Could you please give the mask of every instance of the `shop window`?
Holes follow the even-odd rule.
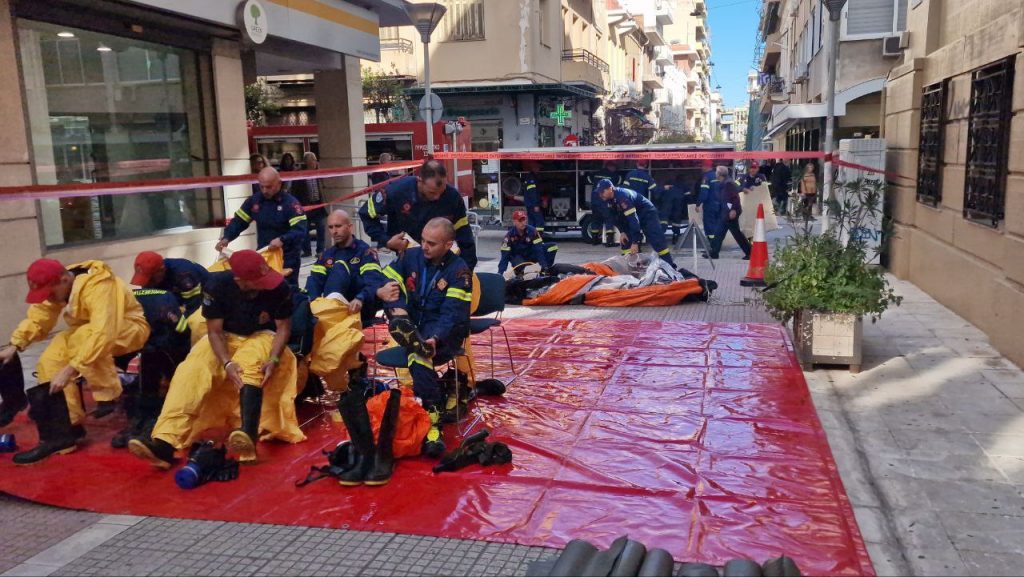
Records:
[[[963,213],[965,218],[985,223],[995,227],[1003,220],[1005,212],[1005,196],[1010,132],[1009,128],[1012,115],[1012,90],[1015,59],[1011,57],[1001,62],[975,71],[972,76],[966,176]]]
[[[921,116],[921,127],[919,139],[919,160],[917,184],[917,197],[919,202],[938,206],[942,198],[942,176],[945,124],[946,82],[941,82],[925,88],[922,99]]]
[[[209,57],[199,52],[22,18],[17,22],[21,63],[32,142],[36,179],[39,184],[58,184],[136,181],[208,175],[202,92],[210,79],[199,71]],[[123,195],[40,200],[40,216],[45,244],[50,247],[144,236],[160,231],[183,230],[212,226],[223,219],[223,202],[220,188]]]
[[[484,0],[444,0],[447,11],[442,20],[441,24],[443,28],[443,39],[450,41],[469,41],[485,39],[484,20]]]

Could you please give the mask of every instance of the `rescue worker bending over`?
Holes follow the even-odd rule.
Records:
[[[662,260],[675,267],[657,212],[653,204],[645,197],[630,189],[614,187],[610,180],[602,180],[595,186],[606,205],[608,212],[612,215],[620,232],[623,254],[638,253],[640,236],[643,232]]]
[[[327,228],[333,242],[311,268],[305,289],[310,300],[334,293],[340,293],[348,302],[348,309],[352,314],[361,313],[363,327],[372,325],[376,310],[376,290],[386,282],[377,258],[367,243],[352,234],[352,220],[345,210],[336,210],[327,217]]]
[[[515,211],[512,216],[514,226],[509,229],[501,246],[501,255],[498,270],[498,274],[504,274],[510,264],[514,268],[525,262],[532,262],[537,264],[543,269],[548,269],[553,263],[557,247],[553,243],[544,243],[540,234],[535,228],[527,223],[527,214],[522,211]],[[548,249],[554,249],[550,253]],[[549,248],[544,248],[549,244]]]
[[[55,453],[67,453],[75,450],[77,441],[85,436],[83,424],[85,416],[83,399],[75,382],[83,377],[104,414],[112,412],[122,389],[113,357],[136,352],[142,348],[150,333],[142,308],[126,284],[114,275],[109,267],[101,261],[88,261],[65,268],[60,262],[52,259],[38,259],[29,266],[27,276],[30,289],[26,301],[31,304],[27,316],[14,331],[7,346],[0,349],[0,363],[5,364],[32,343],[46,339],[62,315],[68,327],[54,336],[40,357],[36,369],[38,385],[27,391],[30,405],[29,414],[37,426],[40,442],[36,448],[14,455],[13,462],[23,465],[38,462]]]
[[[441,412],[447,399],[433,366],[448,361],[459,351],[463,341],[468,336],[472,286],[472,271],[462,258],[451,252],[456,232],[448,219],[434,218],[423,228],[422,246],[407,250],[402,257],[385,268],[384,275],[392,280],[376,291],[391,319],[389,328],[396,341],[408,353],[408,367],[413,380],[413,391],[421,400],[431,419],[431,426],[426,439],[425,452],[436,457],[445,449],[440,434]]]
[[[135,271],[130,283],[145,289],[158,289],[169,292],[177,301],[186,317],[190,316],[202,306],[202,286],[210,273],[207,269],[196,263],[186,259],[174,258],[164,258],[156,252],[144,251],[137,255],[134,266]]]
[[[291,269],[286,281],[293,286],[298,286],[302,244],[307,235],[307,219],[300,204],[297,199],[283,190],[283,184],[277,170],[267,166],[258,175],[261,192],[254,194],[243,203],[228,226],[224,230],[223,235],[215,247],[218,252],[223,251],[231,241],[235,240],[255,220],[257,227],[257,249],[268,246],[282,248],[284,257],[284,269]]]
[[[160,413],[167,388],[178,366],[188,354],[190,347],[190,333],[188,321],[175,295],[165,290],[152,288],[134,289],[133,294],[144,310],[145,318],[150,328],[150,334],[140,354],[139,371],[135,384],[124,389],[123,402],[129,424],[111,439],[111,446],[116,449],[124,449],[132,437],[149,437]]]
[[[272,433],[292,442],[305,438],[298,429],[294,414],[295,372],[296,359],[286,345],[290,335],[293,304],[290,287],[279,273],[271,270],[261,255],[253,250],[240,250],[228,258],[231,270],[211,274],[204,291],[203,314],[207,320],[208,334],[194,346],[175,374],[162,410],[150,439],[131,439],[129,449],[133,455],[148,461],[158,468],[167,469],[173,464],[175,450],[186,447],[201,412],[215,395],[227,392],[240,403],[241,427],[233,431],[228,438],[228,448],[243,463],[254,463],[264,400],[264,390],[272,385],[281,397],[276,411],[266,411],[283,415]]]
[[[387,248],[399,254],[406,249],[407,243],[403,237],[405,233],[417,242],[421,242],[421,232],[429,221],[438,217],[448,219],[453,225],[461,257],[470,268],[475,267],[477,262],[476,246],[468,220],[465,203],[457,190],[447,184],[446,169],[440,161],[428,160],[421,167],[418,176],[408,176],[395,181],[384,189],[373,194],[358,212],[367,233],[379,248]],[[387,217],[387,226],[381,223],[381,217]]]
[[[610,159],[604,163],[603,168],[589,175],[588,182],[592,187],[591,198],[591,217],[589,228],[592,245],[600,244],[604,235],[604,246],[611,247],[615,246],[614,239],[613,221],[607,213],[606,204],[598,194],[596,186],[599,181],[606,179],[612,182],[614,186],[622,186],[622,176],[618,171],[616,161]]]

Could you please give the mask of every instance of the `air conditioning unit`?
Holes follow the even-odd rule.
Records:
[[[909,44],[909,32],[900,32],[899,34],[883,38],[882,53],[883,57],[896,57],[900,55],[904,49],[908,48]]]

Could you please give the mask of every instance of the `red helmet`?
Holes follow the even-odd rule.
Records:
[[[759,164],[757,160],[751,160],[748,169],[753,168],[759,168]]]
[[[512,213],[512,221],[527,221],[527,215],[525,211],[521,210],[517,210]]]

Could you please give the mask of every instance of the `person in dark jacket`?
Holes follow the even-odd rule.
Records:
[[[616,187],[621,186],[623,182],[621,174],[618,170],[618,166],[614,160],[609,160],[604,163],[603,168],[590,174],[587,178],[587,183],[592,186],[591,201],[591,217],[589,225],[589,232],[592,245],[601,244],[602,240],[607,247],[614,247],[614,221],[606,214],[605,203],[595,189],[599,181],[607,179]]]
[[[549,268],[554,259],[554,252],[558,248],[552,243],[547,247],[538,231],[527,223],[528,217],[524,211],[514,211],[512,218],[514,226],[509,229],[500,248],[501,254],[498,270],[498,274],[504,274],[509,265],[516,267],[525,262],[537,263],[543,269]],[[548,249],[554,249],[550,254]]]
[[[387,248],[398,253],[404,252],[408,243],[404,238],[406,234],[414,240],[420,242],[422,230],[427,222],[437,217],[447,218],[453,225],[460,256],[472,268],[476,266],[477,258],[475,241],[469,224],[465,202],[457,190],[447,184],[447,173],[443,164],[435,160],[428,160],[421,166],[418,176],[407,176],[393,182],[383,190],[374,192],[358,212],[368,236],[376,243],[378,248]],[[381,222],[381,217],[386,217],[387,225]]]
[[[259,174],[261,192],[247,199],[237,211],[215,247],[218,252],[223,251],[232,240],[236,239],[255,220],[257,227],[257,248],[269,246],[283,249],[284,267],[292,271],[285,279],[293,286],[297,286],[301,259],[301,243],[307,234],[307,219],[298,200],[282,190],[282,182],[276,169],[269,167],[263,169]]]
[[[697,205],[702,209],[705,231],[711,244],[709,255],[713,260],[719,258],[719,254],[726,232],[731,232],[744,254],[744,260],[749,259],[751,248],[748,240],[739,228],[739,216],[742,211],[738,185],[729,177],[729,169],[724,166],[719,166],[716,171],[717,177],[716,181],[702,188],[702,193]]]
[[[770,181],[772,190],[772,194],[776,204],[776,213],[783,215],[787,213],[792,174],[787,162],[783,160],[779,160],[775,164],[772,170]]]
[[[635,254],[639,252],[639,244],[641,236],[646,235],[648,241],[662,260],[675,267],[673,259],[660,222],[657,210],[645,196],[630,189],[622,187],[615,187],[610,180],[601,180],[595,188],[605,203],[606,209],[615,221],[620,233],[623,254]]]
[[[328,212],[326,206],[317,206],[325,203],[320,178],[310,178],[301,180],[293,181],[291,192],[301,204],[308,220],[307,227],[316,231],[316,237],[317,257],[322,254],[329,243],[327,239],[325,224]],[[319,170],[319,163],[315,154],[311,152],[305,152],[304,157],[305,170]],[[308,234],[304,238],[302,245],[302,257],[312,256],[312,243]]]

